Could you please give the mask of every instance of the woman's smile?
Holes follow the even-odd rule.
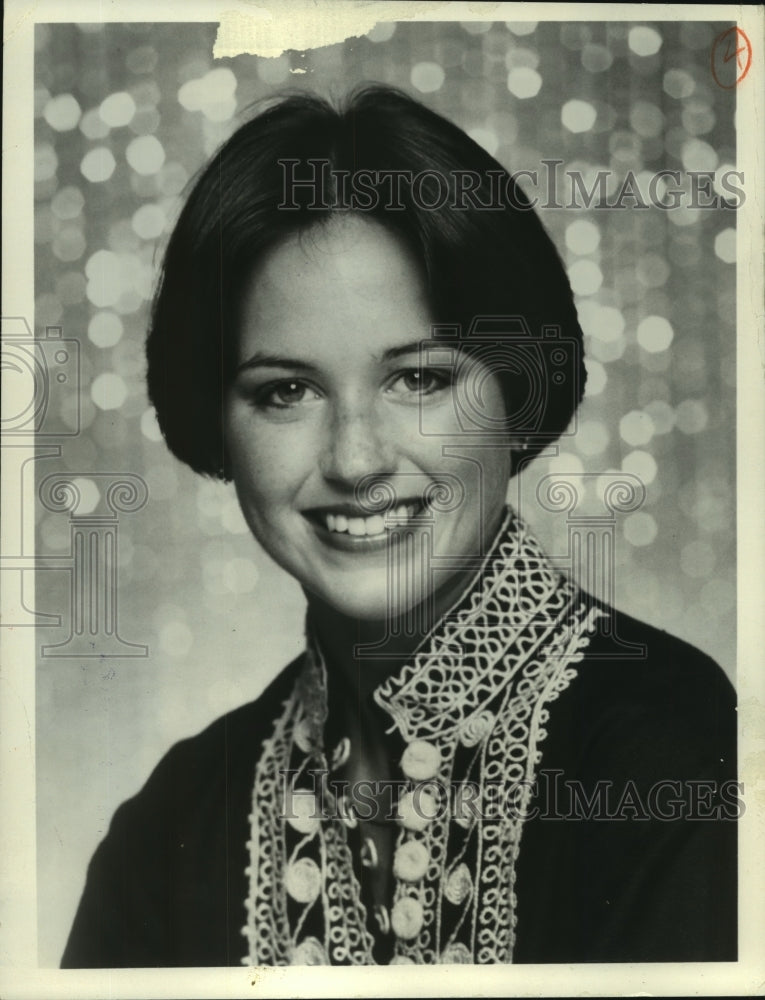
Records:
[[[320,537],[327,533],[334,536],[341,535],[354,540],[381,541],[385,543],[387,539],[395,530],[415,521],[417,517],[425,511],[425,504],[420,500],[414,499],[406,503],[400,503],[382,512],[369,513],[365,508],[348,505],[338,505],[323,509],[305,512],[304,516],[323,533]]]
[[[500,381],[477,362],[455,372],[454,366],[424,366],[422,345],[429,340],[432,320],[420,267],[403,242],[378,223],[350,215],[283,241],[262,259],[245,286],[239,324],[237,370],[226,400],[227,443],[239,500],[251,530],[267,552],[311,594],[337,610],[354,618],[379,619],[402,613],[431,596],[447,562],[481,555],[501,518],[511,469],[511,448],[493,450],[491,463],[482,463],[482,453],[465,438],[455,405],[455,387],[460,380],[479,379],[487,411],[499,420],[505,413]],[[455,498],[451,504],[435,501],[444,490]]]

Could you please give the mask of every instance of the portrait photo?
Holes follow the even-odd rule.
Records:
[[[695,995],[756,992],[762,977],[762,714],[764,413],[762,374],[762,9],[755,6],[321,3],[79,4],[6,12],[2,480],[3,804],[6,995],[128,996],[251,995],[556,995],[573,989]]]

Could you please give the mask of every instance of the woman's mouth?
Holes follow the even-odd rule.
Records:
[[[341,514],[325,513],[325,525],[330,532],[345,533],[355,536],[378,536],[397,527],[401,527],[423,510],[424,504],[412,503],[407,505],[402,504],[384,514],[377,514],[369,516],[348,516]]]
[[[348,507],[328,508],[306,512],[305,516],[314,524],[339,540],[343,538],[383,540],[393,530],[404,527],[425,510],[425,504],[420,500],[411,500],[382,513],[367,515]]]

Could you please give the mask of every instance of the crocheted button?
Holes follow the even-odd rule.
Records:
[[[333,751],[331,761],[331,768],[334,770],[341,768],[346,763],[350,756],[351,750],[351,743],[349,737],[344,737]]]
[[[460,863],[448,876],[444,890],[444,894],[448,901],[455,905],[459,905],[472,893],[472,878],[469,869],[465,863]]]
[[[424,917],[422,905],[419,901],[410,897],[403,897],[396,902],[391,913],[391,923],[394,934],[402,940],[409,940],[417,936],[422,926]]]
[[[318,831],[320,822],[318,811],[318,804],[315,796],[311,791],[298,789],[293,792],[286,802],[287,822],[298,832],[305,835],[313,835]]]
[[[475,746],[489,735],[495,723],[495,719],[492,713],[488,712],[483,712],[468,719],[461,728],[459,736],[462,744],[467,747],[471,747]]]
[[[433,777],[437,774],[441,761],[440,753],[434,745],[426,741],[416,740],[407,746],[401,760],[401,766],[405,775],[415,781],[422,781]]]
[[[329,965],[330,963],[325,950],[321,943],[314,937],[308,937],[293,948],[290,961],[292,965],[303,965],[307,966],[316,965]]]
[[[390,932],[391,926],[389,910],[383,904],[376,904],[374,908],[374,915],[382,934],[386,935]]]
[[[309,753],[313,747],[313,742],[311,728],[307,719],[303,718],[295,725],[293,732],[293,741],[303,753]]]
[[[468,948],[462,943],[456,942],[447,946],[442,953],[439,960],[439,964],[473,964],[472,956]]]
[[[389,965],[414,965],[415,963],[412,959],[407,956],[403,955],[397,955],[390,959]]]
[[[394,856],[393,867],[394,875],[401,880],[409,882],[416,882],[423,878],[426,872],[430,859],[429,851],[422,842],[413,840],[402,844],[397,848]]]
[[[337,801],[337,811],[338,815],[344,824],[348,829],[355,829],[358,824],[358,818],[352,805],[345,796],[340,796]]]
[[[299,903],[307,904],[312,902],[318,897],[321,887],[321,875],[320,870],[316,863],[309,858],[302,858],[290,863],[287,867],[284,880],[286,889],[289,895]]]
[[[404,828],[417,832],[424,830],[438,813],[438,804],[435,798],[428,791],[418,789],[417,790],[403,793],[398,802],[398,820]]]
[[[360,854],[361,864],[365,867],[372,869],[376,868],[378,863],[378,854],[374,840],[370,837],[366,837],[362,845]]]

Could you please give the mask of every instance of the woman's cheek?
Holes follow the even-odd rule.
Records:
[[[305,480],[316,460],[316,442],[308,427],[301,423],[275,423],[245,414],[231,420],[229,446],[235,479],[241,500],[262,504],[285,498]]]

